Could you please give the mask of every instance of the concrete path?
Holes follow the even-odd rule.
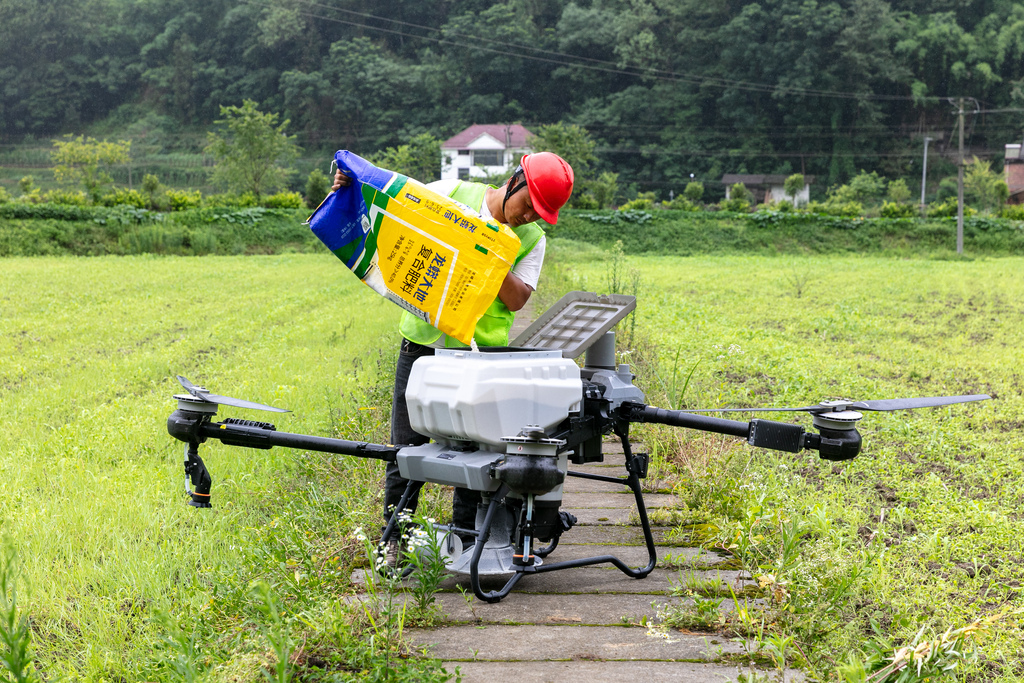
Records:
[[[492,605],[473,598],[468,576],[452,575],[443,585],[437,601],[446,619],[445,627],[407,630],[409,640],[443,661],[446,669],[466,682],[586,681],[592,683],[629,679],[649,681],[698,682],[737,681],[741,673],[749,674],[749,658],[745,656],[745,643],[714,633],[690,633],[657,627],[660,607],[693,605],[692,600],[672,595],[684,580],[708,580],[707,586],[738,590],[750,584],[748,575],[714,568],[724,557],[692,548],[660,546],[659,555],[670,554],[692,567],[684,571],[657,568],[645,579],[632,579],[608,564],[525,576],[505,599]],[[564,507],[581,521],[563,536],[549,563],[612,553],[631,566],[644,566],[648,559],[640,528],[630,524],[636,517],[634,498],[607,483],[598,491],[590,481],[569,477],[565,486]],[[625,476],[624,459],[619,444],[606,443],[605,473]],[[647,494],[650,506],[673,506],[672,496]],[[664,539],[667,528],[656,528],[655,539]],[[762,670],[763,680],[780,680],[770,672]],[[800,680],[799,673],[789,671],[784,680]],[[731,600],[724,600],[720,609],[731,610]],[[485,589],[503,586],[504,581],[484,585]]]

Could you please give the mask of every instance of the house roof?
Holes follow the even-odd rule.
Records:
[[[527,148],[527,138],[532,134],[520,124],[474,124],[442,143],[441,149],[456,149],[465,148],[476,139],[485,134],[489,135],[501,143],[507,148]]]
[[[756,186],[767,185],[783,185],[789,176],[785,175],[777,175],[737,174],[724,174],[721,181],[725,185],[732,185],[738,183],[742,183],[748,186],[752,185]],[[815,176],[805,174],[804,178],[807,185],[813,184],[815,180]]]

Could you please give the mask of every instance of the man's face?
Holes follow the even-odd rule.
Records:
[[[540,218],[533,207],[528,188],[524,188],[519,190],[509,197],[504,209],[505,223],[511,226],[518,226],[536,221]],[[517,183],[512,186],[514,188],[519,184],[526,184],[525,178],[517,178],[513,182]]]

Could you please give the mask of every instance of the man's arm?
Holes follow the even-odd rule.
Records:
[[[523,308],[532,294],[533,289],[510,271],[506,276],[502,284],[497,297],[513,312],[517,311]]]

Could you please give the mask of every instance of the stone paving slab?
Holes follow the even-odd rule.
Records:
[[[558,595],[527,593],[519,593],[508,597],[497,603],[487,603],[474,599],[468,602],[460,593],[439,593],[436,598],[446,616],[456,622],[550,625],[612,625],[621,626],[627,623],[638,624],[644,616],[649,620],[655,619],[658,605],[670,604],[682,606],[692,604],[691,599],[644,594],[618,595]]]
[[[568,476],[564,485],[564,490],[566,494],[571,493],[584,493],[588,492],[605,493],[628,496],[629,498],[633,497],[632,491],[624,485],[598,481],[577,477]],[[625,475],[625,469],[618,473],[607,468],[602,468],[609,471],[599,473],[607,475],[616,476],[620,474]]]
[[[648,563],[648,553],[645,546],[632,545],[626,546],[594,543],[596,544],[560,544],[548,558],[552,562],[574,560],[602,554],[614,554],[631,566]],[[663,562],[665,557],[671,554],[674,561],[691,563],[696,567],[711,565],[729,559],[726,556],[696,548],[684,547],[667,549],[656,547],[659,566]],[[579,530],[589,529],[585,527]]]
[[[635,498],[628,489],[623,489],[627,495],[615,492],[584,492],[568,491],[563,494],[563,508],[622,508],[635,509],[636,505]],[[658,494],[648,493],[643,496],[647,509],[660,508],[678,507],[679,503],[677,496],[666,494]]]
[[[576,526],[561,536],[561,543],[570,544],[590,544],[645,545],[642,529],[638,526]],[[652,536],[657,546],[674,548],[689,542],[684,539],[679,541],[671,541],[666,538],[671,528],[654,526],[652,530]]]
[[[735,683],[740,673],[747,672],[733,665],[681,662],[637,661],[578,661],[528,662],[443,662],[444,668],[453,674],[458,667],[463,683],[494,683],[498,681],[514,680],[518,683],[538,683],[582,681],[589,683],[621,683],[625,681],[642,681],[646,683]],[[788,671],[785,678],[786,683],[803,680],[803,676]]]
[[[560,570],[529,575],[520,579],[511,593],[502,601],[513,600],[521,593],[574,594],[622,593],[629,594],[668,594],[681,585],[682,581],[679,570],[666,570],[655,568],[649,575],[642,579],[631,578],[612,565],[606,564]],[[751,583],[746,574],[734,570],[713,570],[709,572],[696,572],[695,576],[701,577],[708,576],[721,579],[723,589],[730,584],[736,591]],[[469,575],[450,575],[441,583],[441,590],[456,591],[459,586],[471,592]],[[499,577],[482,577],[481,586],[485,591],[501,589],[509,577]]]
[[[430,656],[447,661],[485,658],[491,661],[532,661],[577,659],[594,660],[714,661],[725,655],[742,654],[741,645],[716,634],[693,634],[672,632],[663,637],[650,636],[647,629],[639,627],[578,626],[556,625],[524,625],[516,626],[494,625],[490,626],[456,626],[424,631],[417,629],[406,631],[409,641],[418,646],[433,646],[427,651]]]
[[[572,514],[576,517],[578,525],[603,525],[638,526],[638,521],[634,524],[638,517],[634,507],[624,508],[583,508],[567,506],[560,508]]]

